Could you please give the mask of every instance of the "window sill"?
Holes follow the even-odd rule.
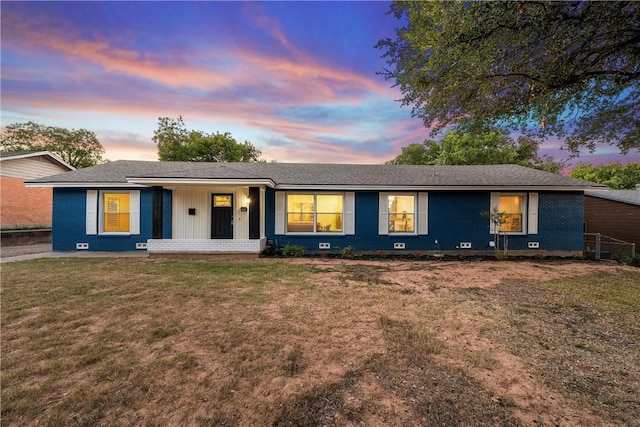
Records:
[[[98,234],[100,235],[98,236],[129,236],[133,235],[129,232],[103,232]]]
[[[325,237],[332,236],[345,236],[345,233],[341,232],[286,232],[285,235],[288,236],[321,236]]]

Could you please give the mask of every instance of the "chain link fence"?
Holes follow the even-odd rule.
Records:
[[[585,258],[598,260],[605,259],[610,259],[619,261],[625,263],[630,263],[636,258],[636,248],[634,243],[630,243],[597,233],[584,233],[584,254]]]

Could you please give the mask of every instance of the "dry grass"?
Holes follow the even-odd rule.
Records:
[[[492,340],[503,343],[515,354],[543,375],[546,384],[578,401],[583,405],[617,425],[640,426],[640,311],[640,277],[637,271],[621,271],[614,275],[602,273],[560,279],[542,283],[531,281],[524,286],[521,281],[506,281],[483,295],[482,303],[487,309],[500,311],[502,315],[494,320],[492,327],[484,329],[484,334]]]
[[[8,426],[44,425],[239,426],[270,425],[286,426],[401,425],[453,426],[458,425],[528,425],[521,401],[506,388],[485,381],[479,372],[499,373],[504,362],[499,357],[506,352],[531,367],[532,379],[567,397],[562,404],[592,420],[615,424],[637,425],[639,385],[638,317],[640,278],[636,270],[612,267],[604,274],[549,280],[513,280],[482,288],[464,281],[470,266],[462,263],[347,263],[337,260],[323,264],[286,260],[252,260],[92,259],[49,259],[2,265],[2,424]],[[462,339],[485,345],[468,349]],[[494,263],[485,268],[495,276]]]

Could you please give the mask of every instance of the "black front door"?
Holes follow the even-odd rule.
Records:
[[[233,239],[233,194],[212,194],[212,239]]]

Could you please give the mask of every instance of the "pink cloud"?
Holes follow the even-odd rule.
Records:
[[[278,42],[278,43],[289,51],[299,53],[293,44],[288,39],[282,30],[278,21],[267,15],[261,5],[254,3],[248,2],[244,4],[244,10],[250,18],[253,20],[254,24],[260,28],[265,29],[270,36]]]
[[[211,48],[205,52],[167,52],[160,56],[128,48],[117,47],[115,42],[96,36],[91,40],[84,39],[64,22],[51,23],[46,17],[18,17],[5,14],[2,19],[3,33],[11,35],[3,40],[3,48],[23,54],[55,53],[74,66],[67,68],[53,69],[53,73],[62,73],[70,89],[57,92],[42,90],[32,93],[21,88],[3,90],[3,105],[14,111],[28,113],[48,111],[54,106],[60,115],[72,111],[121,117],[139,117],[155,125],[157,117],[183,115],[187,123],[191,120],[212,121],[242,128],[265,135],[265,142],[251,140],[263,149],[265,157],[297,161],[382,162],[393,156],[363,152],[364,147],[380,150],[380,140],[389,140],[389,148],[421,141],[423,136],[414,141],[415,127],[407,126],[411,133],[397,140],[397,125],[388,125],[388,119],[366,121],[343,118],[338,115],[322,124],[307,121],[302,118],[280,116],[282,109],[309,106],[363,106],[372,100],[391,100],[397,97],[397,92],[376,79],[323,62],[300,50],[289,41],[277,22],[257,11],[254,15],[255,23],[284,48],[281,56],[268,56],[248,46],[232,51]],[[123,158],[127,143],[109,136],[103,141],[109,158]],[[14,67],[2,79],[27,79],[36,83],[42,83],[40,72]],[[136,146],[136,156],[155,157],[155,146]],[[76,81],[82,86],[96,88],[91,92],[73,93]],[[132,78],[161,85],[166,89],[141,84]],[[277,139],[290,143],[285,147],[269,142]],[[205,93],[194,95],[183,88],[199,90]],[[354,141],[342,145],[335,141]]]
[[[169,52],[164,59],[139,51],[115,47],[106,40],[84,40],[67,27],[62,31],[44,30],[51,27],[37,21],[37,25],[31,20],[9,15],[3,18],[4,33],[20,36],[5,38],[3,48],[23,50],[54,52],[75,63],[81,61],[98,66],[109,73],[126,75],[160,84],[168,88],[192,88],[209,92],[236,87],[246,87],[248,92],[253,89],[258,99],[263,88],[276,93],[280,101],[290,104],[301,103],[335,102],[358,103],[366,92],[388,97],[393,92],[386,86],[372,78],[315,61],[295,48],[286,38],[275,22],[266,17],[256,18],[261,25],[284,45],[293,57],[272,57],[253,51],[248,47],[232,52],[225,52],[217,49],[206,58],[201,54],[192,60],[202,65],[191,65],[182,55],[173,55]],[[224,70],[216,68],[215,61],[226,64]],[[173,62],[180,56],[182,62]]]
[[[71,61],[81,60],[101,66],[105,71],[139,77],[174,88],[187,87],[196,87],[210,89],[214,89],[230,84],[231,80],[230,76],[214,69],[198,69],[185,64],[170,64],[137,51],[118,48],[112,46],[106,41],[97,40],[93,41],[83,40],[74,31],[67,28],[63,31],[43,31],[47,26],[36,26],[32,21],[9,15],[2,18],[3,31],[14,36],[10,38],[5,37],[3,43],[3,49],[24,49],[53,52],[65,56]]]

